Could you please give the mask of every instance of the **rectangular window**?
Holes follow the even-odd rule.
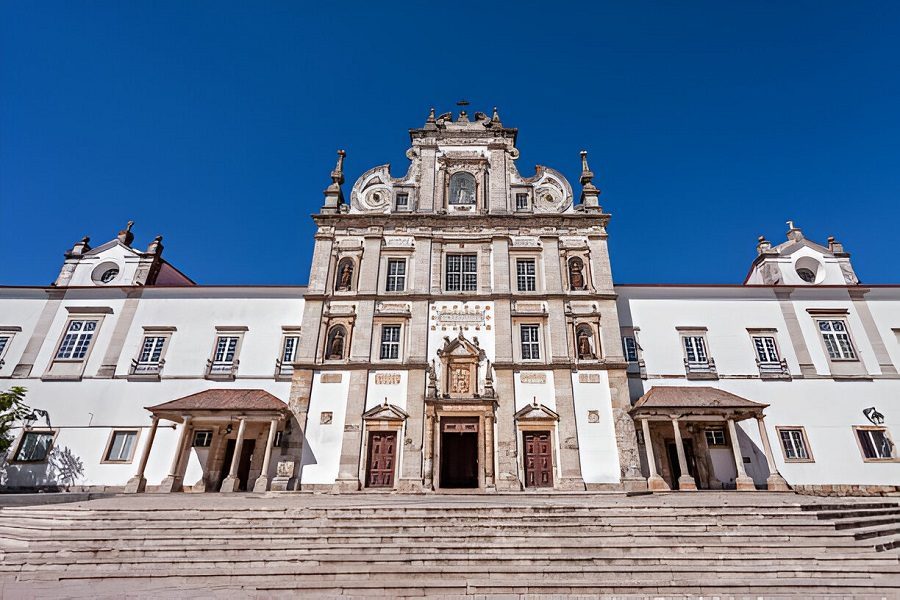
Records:
[[[757,358],[760,363],[779,363],[780,361],[774,336],[753,336],[753,343]]]
[[[403,259],[388,259],[387,264],[387,274],[386,291],[392,292],[405,291],[406,266],[406,261]]]
[[[67,328],[66,333],[60,345],[55,359],[66,360],[83,360],[86,355],[92,341],[98,322],[97,320],[71,320]]]
[[[627,362],[638,362],[638,357],[637,346],[635,338],[631,336],[626,336],[622,338],[623,340],[623,351]]]
[[[789,461],[805,461],[810,460],[810,455],[808,451],[804,433],[802,428],[778,428],[779,435],[785,459]]]
[[[229,365],[233,363],[239,338],[236,336],[217,336],[213,362],[221,365],[225,364]]]
[[[528,193],[517,193],[515,197],[515,211],[528,211]]]
[[[406,193],[397,193],[395,201],[395,209],[398,211],[405,211],[409,210],[409,195]]]
[[[294,362],[296,354],[299,337],[297,336],[287,336],[284,338],[281,358],[283,364],[288,364]]]
[[[446,291],[476,291],[477,287],[477,255],[473,254],[452,254],[446,256]]]
[[[725,446],[726,442],[725,433],[723,429],[707,429],[705,432],[706,441],[708,446]]]
[[[520,325],[521,347],[522,360],[540,360],[540,354],[539,331],[539,325]]]
[[[195,430],[192,445],[194,447],[210,447],[212,439],[213,432],[210,430]]]
[[[11,340],[12,336],[8,335],[0,335],[0,365],[2,365],[2,360],[5,354],[5,352]]]
[[[708,358],[705,340],[703,336],[686,335],[682,337],[686,357],[688,362],[694,364],[708,364]]]
[[[139,356],[138,363],[144,365],[155,365],[159,364],[166,340],[166,336],[145,336],[142,345],[141,351]]]
[[[54,436],[53,432],[28,431],[24,435],[15,456],[15,461],[22,462],[42,462],[46,460],[53,442]]]
[[[894,445],[888,435],[886,429],[882,428],[857,428],[856,433],[865,459],[891,459],[895,457],[894,450]]]
[[[400,325],[383,325],[381,331],[380,359],[385,360],[399,359],[400,339]]]
[[[517,259],[516,263],[517,281],[517,290],[523,292],[536,291],[536,270],[535,259]]]
[[[818,320],[819,329],[824,341],[830,359],[835,360],[855,360],[856,356],[849,335],[845,321],[841,320]]]
[[[104,460],[111,462],[131,462],[137,438],[137,431],[113,431],[110,441]]]

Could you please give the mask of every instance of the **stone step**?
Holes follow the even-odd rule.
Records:
[[[877,525],[857,529],[852,531],[854,538],[858,540],[869,540],[900,534],[900,522]]]
[[[886,552],[900,549],[900,535],[895,534],[881,538],[876,538],[876,542],[874,546],[876,551],[881,552]],[[900,558],[900,553],[897,553],[899,560]]]
[[[851,510],[825,511],[816,513],[819,519],[829,519],[834,520],[847,519],[859,517],[879,516],[886,515],[900,515],[900,507],[894,507],[892,508],[879,508],[873,509]]]
[[[900,516],[887,516],[858,517],[856,518],[836,521],[834,525],[837,530],[851,529],[855,529],[885,525],[896,525],[900,526]]]

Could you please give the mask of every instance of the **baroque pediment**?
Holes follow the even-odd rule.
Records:
[[[559,421],[559,414],[536,401],[528,405],[527,405],[515,413],[515,419],[520,421],[525,420],[550,420]]]
[[[392,404],[390,404],[386,401],[382,404],[374,407],[368,410],[362,415],[364,420],[386,420],[403,421],[409,416],[404,410]]]

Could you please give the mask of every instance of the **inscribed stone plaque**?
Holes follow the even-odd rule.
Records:
[[[342,373],[324,373],[321,377],[321,383],[341,383],[342,379]]]
[[[375,384],[382,385],[400,385],[401,377],[400,373],[376,373],[375,378]]]
[[[579,383],[601,383],[601,377],[599,373],[579,373]]]
[[[546,373],[540,373],[524,372],[520,374],[520,381],[523,383],[541,384],[545,384],[547,380]]]

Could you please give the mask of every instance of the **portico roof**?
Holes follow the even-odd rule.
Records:
[[[633,416],[645,416],[661,414],[671,416],[741,414],[748,416],[760,414],[768,405],[752,401],[727,391],[707,386],[654,386],[641,397],[630,411]]]
[[[287,406],[284,402],[268,392],[260,389],[209,389],[161,404],[144,408],[156,415],[177,413],[218,412],[254,413],[265,412],[283,412],[287,410]]]

